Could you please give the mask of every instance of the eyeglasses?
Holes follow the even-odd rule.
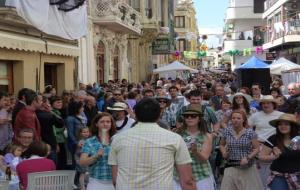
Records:
[[[186,119],[189,118],[193,118],[193,119],[199,116],[198,114],[189,114],[182,116]]]
[[[259,90],[259,88],[252,88],[252,90]]]
[[[121,94],[114,94],[114,96],[121,96]]]

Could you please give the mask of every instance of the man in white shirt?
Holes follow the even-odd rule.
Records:
[[[111,107],[106,108],[111,111],[112,111],[113,116],[115,120],[116,124],[117,133],[123,132],[131,128],[132,126],[135,122],[135,120],[129,117],[127,111],[129,108],[127,104],[123,102],[117,102]]]
[[[254,128],[258,136],[258,140],[263,144],[270,136],[276,133],[276,128],[272,127],[269,123],[269,121],[276,119],[277,119],[284,113],[276,110],[277,104],[276,100],[270,95],[266,95],[268,96],[264,96],[259,100],[259,104],[262,109],[262,111],[257,112],[251,115],[248,121],[249,126]],[[270,172],[269,168],[271,163],[259,162],[260,168],[259,172],[263,183],[266,188],[267,179]]]
[[[181,137],[177,134],[159,127],[156,123],[160,115],[160,108],[159,104],[155,99],[149,98],[144,98],[136,105],[135,110],[136,116],[138,123],[132,128],[122,133],[115,136],[112,143],[108,162],[112,167],[113,182],[116,187],[116,190],[173,190],[173,172],[175,167],[178,173],[182,189],[187,190],[196,190],[195,182],[192,177],[191,160],[186,144]]]
[[[258,138],[260,142],[264,142],[269,137],[274,134],[276,133],[276,129],[269,124],[269,121],[276,119],[278,119],[283,113],[276,110],[277,104],[276,100],[270,95],[268,95],[262,97],[259,102],[262,109],[262,111],[257,112],[251,115],[248,121],[249,122],[249,126],[253,127],[258,135]]]

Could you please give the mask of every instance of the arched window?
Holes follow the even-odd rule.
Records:
[[[114,52],[113,59],[113,79],[120,79],[118,78],[119,76],[119,71],[118,73],[119,69],[119,49],[116,45]]]
[[[104,70],[105,58],[104,60],[105,56],[105,46],[103,42],[101,41],[100,40],[97,48],[96,65],[97,63],[97,80],[100,84],[104,82]]]

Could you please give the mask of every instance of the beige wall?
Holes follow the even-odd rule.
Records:
[[[35,52],[30,52],[11,50],[0,48],[0,60],[9,60],[13,61],[13,73],[14,93],[16,94],[21,88],[25,87],[30,88],[36,90],[36,78],[37,74],[36,72],[36,68],[42,68],[40,74],[41,74],[40,79],[40,89],[42,93],[44,89],[44,63],[52,63],[59,64],[57,68],[57,83],[58,87],[57,92],[60,94],[64,89],[69,90],[74,89],[74,78],[73,76],[75,65],[74,57],[70,57],[54,55],[48,55],[42,54],[41,65],[40,64],[40,54]]]

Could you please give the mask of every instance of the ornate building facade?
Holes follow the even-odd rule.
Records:
[[[174,8],[174,0],[91,0],[88,7],[89,19],[89,34],[80,40],[80,45],[81,49],[78,68],[78,75],[79,80],[85,83],[91,83],[96,82],[101,83],[116,79],[127,79],[132,82],[138,82],[144,80],[149,80],[153,69],[164,63],[168,63],[170,52],[165,54],[157,54],[153,55],[152,49],[153,44],[160,34],[161,27],[169,27],[173,20]]]
[[[129,70],[130,66],[127,58],[128,34],[139,35],[141,34],[140,14],[124,0],[91,0],[88,7],[89,23],[89,34],[84,38],[80,39],[80,44],[81,50],[78,71],[79,80],[85,83],[91,83],[95,82],[102,83],[107,81],[116,79],[129,78]]]

